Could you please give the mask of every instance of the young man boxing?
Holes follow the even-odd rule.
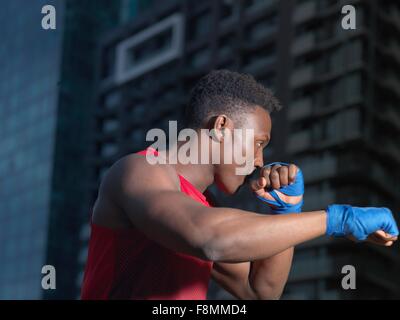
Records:
[[[210,161],[196,163],[168,162],[171,150],[159,153],[151,148],[124,157],[113,165],[103,179],[93,211],[88,257],[82,290],[82,299],[205,299],[210,277],[214,278],[221,286],[240,299],[276,299],[281,296],[292,262],[293,248],[300,243],[322,236],[348,237],[360,241],[369,241],[390,247],[397,238],[398,230],[390,210],[385,208],[363,208],[335,204],[314,212],[301,212],[304,189],[302,171],[295,164],[275,163],[264,166],[263,150],[271,139],[271,112],[281,107],[270,91],[257,82],[250,76],[223,70],[211,72],[200,80],[193,90],[186,112],[187,127],[200,134],[201,129],[209,129],[212,134],[206,139],[195,140],[194,145],[203,155],[206,150]],[[251,140],[233,138],[232,144],[253,162],[248,174],[260,167],[260,177],[251,183],[257,201],[261,200],[272,209],[270,215],[224,207],[212,207],[203,194],[207,187],[214,184],[227,194],[234,194],[245,181],[246,175],[236,173],[241,164],[225,159],[226,138],[236,129],[250,129],[253,134]],[[165,163],[151,164],[149,155],[163,158]],[[220,161],[212,161],[211,156],[218,154]],[[183,144],[177,146],[178,153]]]

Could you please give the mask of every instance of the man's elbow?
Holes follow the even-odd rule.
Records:
[[[216,241],[207,241],[202,244],[201,249],[202,254],[206,260],[212,261],[215,262],[219,262],[224,259],[225,254],[223,250],[216,243]]]
[[[188,232],[188,236],[190,239],[191,244],[199,250],[203,259],[215,262],[219,262],[225,259],[227,255],[227,240],[222,231],[218,226],[214,225],[209,221],[202,219],[198,220],[200,221],[196,221],[196,228]]]
[[[206,258],[208,260],[215,262],[230,262],[235,255],[235,249],[234,251],[235,246],[236,246],[234,242],[230,240],[220,232],[216,232],[212,230],[209,230],[202,235],[204,235],[202,245],[202,250],[203,254]]]

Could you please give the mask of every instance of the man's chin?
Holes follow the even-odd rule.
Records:
[[[240,185],[235,186],[227,185],[220,183],[216,183],[217,188],[225,194],[228,195],[232,195],[236,193],[240,187]]]
[[[234,195],[238,193],[242,188],[246,187],[247,183],[247,179],[245,178],[248,176],[241,176],[241,180],[230,190],[232,191],[228,193],[231,195]]]
[[[235,177],[231,177],[231,179],[227,179],[225,182],[227,183],[223,183],[223,180],[217,181],[215,181],[216,183],[217,188],[225,194],[229,195],[233,195],[239,192],[240,189],[247,184],[247,176],[233,176]]]

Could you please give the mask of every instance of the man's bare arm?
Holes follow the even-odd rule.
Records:
[[[317,211],[304,214],[290,214],[283,216],[269,216],[232,208],[212,208],[206,207],[180,192],[164,165],[150,165],[142,158],[120,160],[109,172],[101,188],[106,193],[118,204],[136,227],[146,234],[151,239],[173,250],[179,251],[205,259],[223,262],[242,262],[262,259],[270,257],[298,244],[323,235],[326,229],[326,211]]]
[[[272,257],[252,262],[249,277],[250,285],[258,299],[279,299],[281,296],[288,278],[292,263],[294,247],[292,247]]]

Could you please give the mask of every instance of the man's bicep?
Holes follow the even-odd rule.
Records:
[[[145,194],[131,195],[124,195],[123,208],[129,218],[135,227],[139,229],[151,239],[173,250],[182,252],[204,258],[203,248],[202,246],[206,238],[202,230],[201,224],[196,224],[197,217],[202,214],[203,206],[178,191],[171,191],[164,190],[156,192],[154,191]]]

